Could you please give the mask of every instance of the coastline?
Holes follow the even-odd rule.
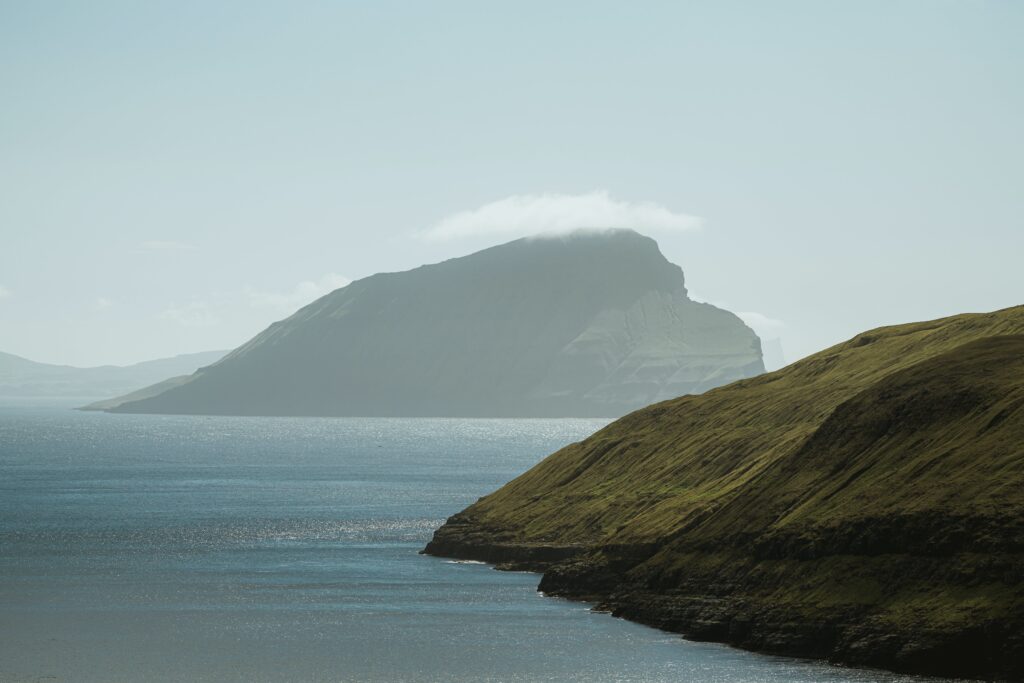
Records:
[[[447,520],[425,549],[430,554],[464,557],[543,572],[540,589],[549,594],[593,601],[614,614],[696,640],[722,642],[748,650],[921,675],[997,680],[1024,680],[1024,499],[1021,494],[1024,390],[1024,306],[983,314],[971,314],[872,330],[771,374],[649,406],[626,416],[580,442],[570,444]]]
[[[665,631],[696,642],[714,642],[762,654],[823,661],[836,665],[948,680],[1022,680],[1024,673],[1013,653],[1019,651],[1020,625],[1014,621],[992,622],[968,632],[891,628],[872,621],[867,611],[847,606],[819,613],[813,619],[784,605],[767,605],[732,575],[724,575],[718,585],[708,584],[706,574],[672,588],[655,590],[636,577],[635,568],[652,555],[652,548],[594,548],[519,544],[486,537],[497,530],[474,529],[469,521],[457,514],[438,530],[421,553],[444,558],[482,561],[501,571],[530,571],[540,575],[538,591],[546,595],[591,603],[594,610]],[[920,572],[923,565],[913,558],[904,558],[903,565],[907,573]],[[878,567],[893,564],[890,556],[873,558]]]

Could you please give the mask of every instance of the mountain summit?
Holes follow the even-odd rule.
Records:
[[[152,397],[116,406],[118,412],[258,415],[528,417],[619,416],[654,401],[707,389],[764,372],[759,340],[734,314],[688,298],[682,270],[662,256],[655,241],[628,230],[578,232],[559,237],[525,238],[465,256],[403,272],[376,274],[330,293],[269,328],[215,364],[197,372],[188,382]]]

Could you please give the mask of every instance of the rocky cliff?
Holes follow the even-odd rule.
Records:
[[[526,473],[449,520],[435,535],[426,552],[543,571],[542,591],[597,601],[620,615],[696,638],[722,641],[757,650],[945,676],[1021,678],[1024,674],[1024,306],[1010,309],[874,330],[775,372],[647,407],[556,453]]]
[[[459,258],[405,272],[373,275],[330,293],[270,328],[188,381],[149,398],[118,404],[113,411],[136,412],[258,415],[413,416],[618,416],[654,401],[707,389],[763,372],[759,340],[733,313],[688,299],[682,271],[663,257],[654,241],[631,231],[582,232],[563,237],[523,239]]]

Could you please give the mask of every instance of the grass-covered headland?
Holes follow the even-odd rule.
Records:
[[[435,535],[426,552],[543,571],[542,591],[600,602],[617,614],[696,638],[723,641],[751,649],[929,674],[1016,679],[1024,677],[1024,306],[993,312],[876,329],[782,369],[707,392],[658,403],[624,417],[580,443],[567,446],[510,483],[451,518]]]

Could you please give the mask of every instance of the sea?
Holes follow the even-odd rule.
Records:
[[[538,575],[421,555],[420,551],[442,521],[563,446],[582,439],[606,424],[601,420],[263,418],[119,415],[73,411],[66,405],[0,406],[0,682],[270,681],[578,681],[697,682],[912,681],[910,677],[750,653],[722,645],[695,642],[594,611],[588,604],[542,596],[537,590]]]

